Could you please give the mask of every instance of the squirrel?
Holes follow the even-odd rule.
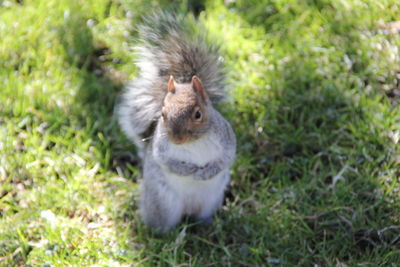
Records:
[[[234,161],[236,150],[236,137],[230,125],[213,106],[226,97],[225,78],[217,46],[209,44],[203,30],[197,22],[176,14],[161,11],[144,18],[144,22],[138,26],[140,43],[136,48],[138,61],[135,63],[139,70],[138,75],[127,86],[117,107],[117,113],[120,126],[129,139],[135,143],[142,162],[142,180],[140,190],[139,213],[143,222],[148,226],[163,232],[175,227],[182,220],[183,216],[191,216],[205,225],[212,224],[212,216],[222,205],[225,190],[230,178],[230,169]]]

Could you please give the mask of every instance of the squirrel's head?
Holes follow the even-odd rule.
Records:
[[[168,135],[168,137],[174,144],[182,144],[196,140],[210,129],[208,114],[210,102],[206,92],[199,78],[195,76],[192,77],[191,83],[184,83],[180,84],[175,82],[173,77],[171,76],[168,83],[167,94],[164,100],[162,111],[162,119]]]

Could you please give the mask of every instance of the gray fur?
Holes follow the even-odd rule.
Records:
[[[143,180],[141,186],[140,215],[145,224],[161,231],[167,230],[179,223],[183,215],[192,215],[206,224],[212,222],[211,215],[222,206],[224,191],[230,179],[230,168],[234,160],[236,149],[236,140],[231,126],[213,106],[226,96],[222,67],[218,59],[216,46],[208,44],[205,36],[198,29],[199,25],[188,22],[181,17],[165,13],[155,13],[145,19],[145,24],[139,26],[141,41],[136,49],[138,57],[136,64],[139,69],[138,75],[128,86],[117,109],[120,124],[123,131],[136,145],[143,162]],[[167,87],[169,76],[173,75],[178,83],[188,83],[194,75],[200,78],[210,100],[207,109],[210,128],[191,144],[176,145],[169,140],[161,113],[164,98],[167,92]]]

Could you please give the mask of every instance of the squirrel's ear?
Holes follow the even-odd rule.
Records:
[[[192,79],[192,85],[195,91],[200,94],[201,97],[205,104],[206,102],[207,96],[205,90],[201,81],[197,76],[193,76]]]
[[[171,74],[168,84],[168,92],[175,93],[175,88],[174,79],[172,75]]]

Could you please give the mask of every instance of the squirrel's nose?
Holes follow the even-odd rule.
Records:
[[[172,138],[170,138],[173,143],[178,144],[182,144],[186,142],[187,140],[187,135],[186,135],[183,133],[174,133],[172,136]]]

